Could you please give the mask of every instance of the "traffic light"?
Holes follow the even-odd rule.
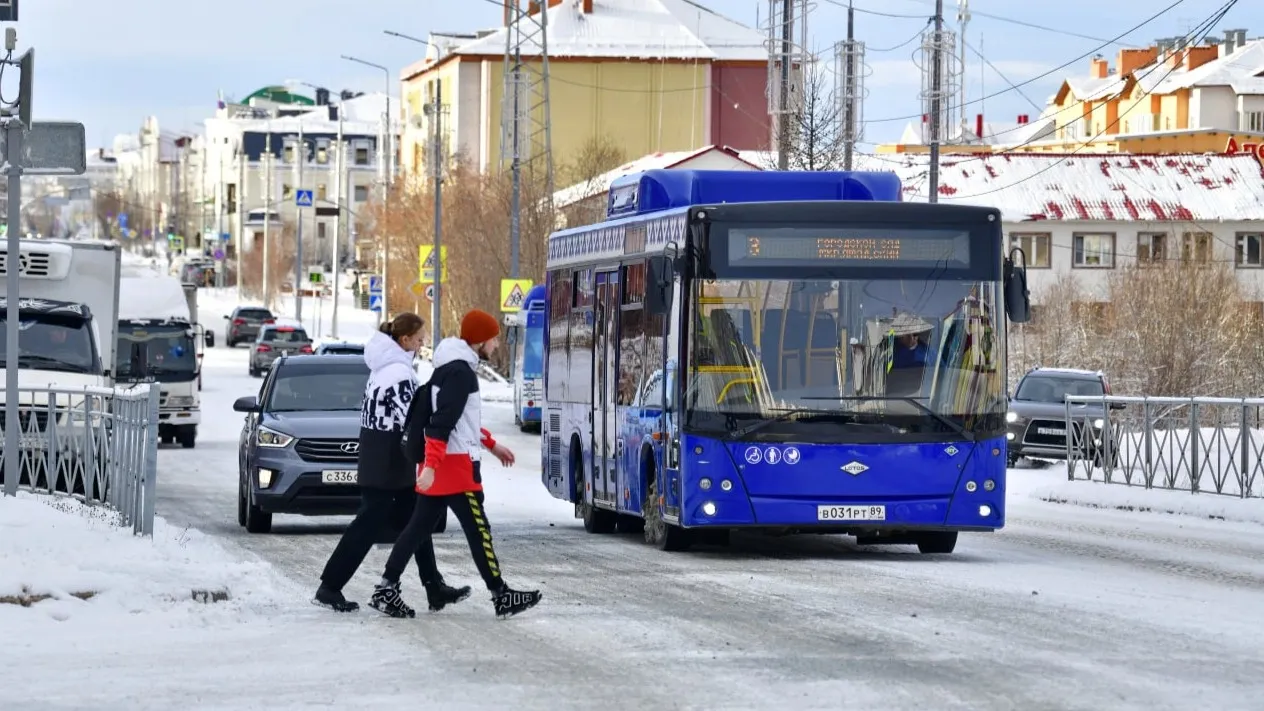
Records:
[[[167,238],[168,242],[172,242],[176,239],[174,233],[169,231],[167,234]]]

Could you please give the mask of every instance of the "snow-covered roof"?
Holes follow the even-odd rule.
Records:
[[[242,131],[270,131],[274,133],[295,133],[301,130],[311,133],[332,133],[337,130],[338,120],[330,120],[328,106],[313,106],[310,110],[298,115],[266,119],[237,118],[233,119],[207,119],[230,121]],[[352,135],[377,135],[381,129],[381,118],[386,108],[386,94],[374,93],[347,100],[341,103],[344,111],[343,132]],[[400,125],[396,119],[396,130]],[[392,108],[398,107],[392,102]]]
[[[1160,94],[1167,94],[1183,89],[1199,86],[1231,86],[1236,82],[1256,78],[1264,69],[1264,40],[1251,40],[1228,55],[1217,58],[1191,70],[1180,68],[1169,74],[1166,69],[1159,69],[1151,73],[1160,78],[1153,91]],[[1137,70],[1138,74],[1146,72],[1147,68]]]
[[[181,282],[173,277],[154,277],[124,277],[120,279],[120,292],[118,314],[119,320],[189,320],[189,308]]]
[[[598,176],[555,192],[553,196],[554,206],[560,208],[569,206],[588,198],[608,192],[614,181],[623,176],[654,169],[666,169],[675,167],[713,152],[720,152],[728,154],[736,160],[745,160],[735,151],[726,147],[708,146],[690,151],[659,152],[636,159]]]
[[[548,53],[550,57],[585,57],[653,59],[688,59],[734,61],[768,61],[768,51],[763,33],[727,18],[690,0],[593,0],[591,13],[583,13],[583,0],[565,0],[547,11],[548,35]],[[506,48],[507,28],[501,28],[481,38],[460,46],[453,53],[460,55],[502,55]],[[538,44],[523,47],[523,53],[529,56],[541,53]]]
[[[1001,210],[1005,221],[1041,220],[1088,221],[1264,221],[1264,172],[1254,155],[1015,154],[947,155],[941,159],[939,202],[992,206]],[[852,166],[857,170],[897,172],[903,183],[905,200],[926,201],[928,156],[906,154],[902,155],[857,155]],[[741,157],[756,165],[770,165],[768,152],[740,152]]]

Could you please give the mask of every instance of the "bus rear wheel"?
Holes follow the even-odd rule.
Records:
[[[958,531],[932,532],[917,534],[917,544],[920,554],[949,554],[954,551],[958,538]]]
[[[652,468],[649,472],[649,485],[646,499],[643,504],[644,522],[644,538],[647,543],[662,551],[683,551],[688,549],[692,543],[691,532],[686,529],[673,525],[663,520],[658,502],[657,485]]]

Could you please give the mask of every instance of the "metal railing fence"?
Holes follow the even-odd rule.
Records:
[[[1251,498],[1264,498],[1264,429],[1260,415],[1264,410],[1264,399],[1198,398],[1105,396],[1067,396],[1066,401],[1068,478],[1100,481],[1104,483]]]
[[[131,526],[136,534],[152,535],[155,512],[158,429],[159,388],[143,384],[127,388],[21,387],[19,395],[19,481],[13,482],[7,479],[3,432],[10,424],[0,408],[0,477],[4,477],[5,493],[12,493],[19,487],[33,492],[72,496],[88,503],[104,504],[119,512],[121,525]],[[0,387],[0,403],[6,392]]]

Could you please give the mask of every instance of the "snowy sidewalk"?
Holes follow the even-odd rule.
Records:
[[[424,683],[425,676],[402,664],[399,669],[380,669],[382,659],[408,654],[420,665],[426,662],[425,650],[404,650],[362,626],[372,617],[340,618],[309,603],[310,592],[279,576],[266,562],[247,560],[199,532],[174,528],[159,517],[152,540],[132,536],[130,530],[114,526],[106,509],[87,507],[71,499],[21,493],[15,498],[0,498],[0,670],[0,709],[306,708],[315,705],[338,708],[370,708],[399,699],[400,690]],[[412,679],[401,678],[394,672],[411,673]]]

